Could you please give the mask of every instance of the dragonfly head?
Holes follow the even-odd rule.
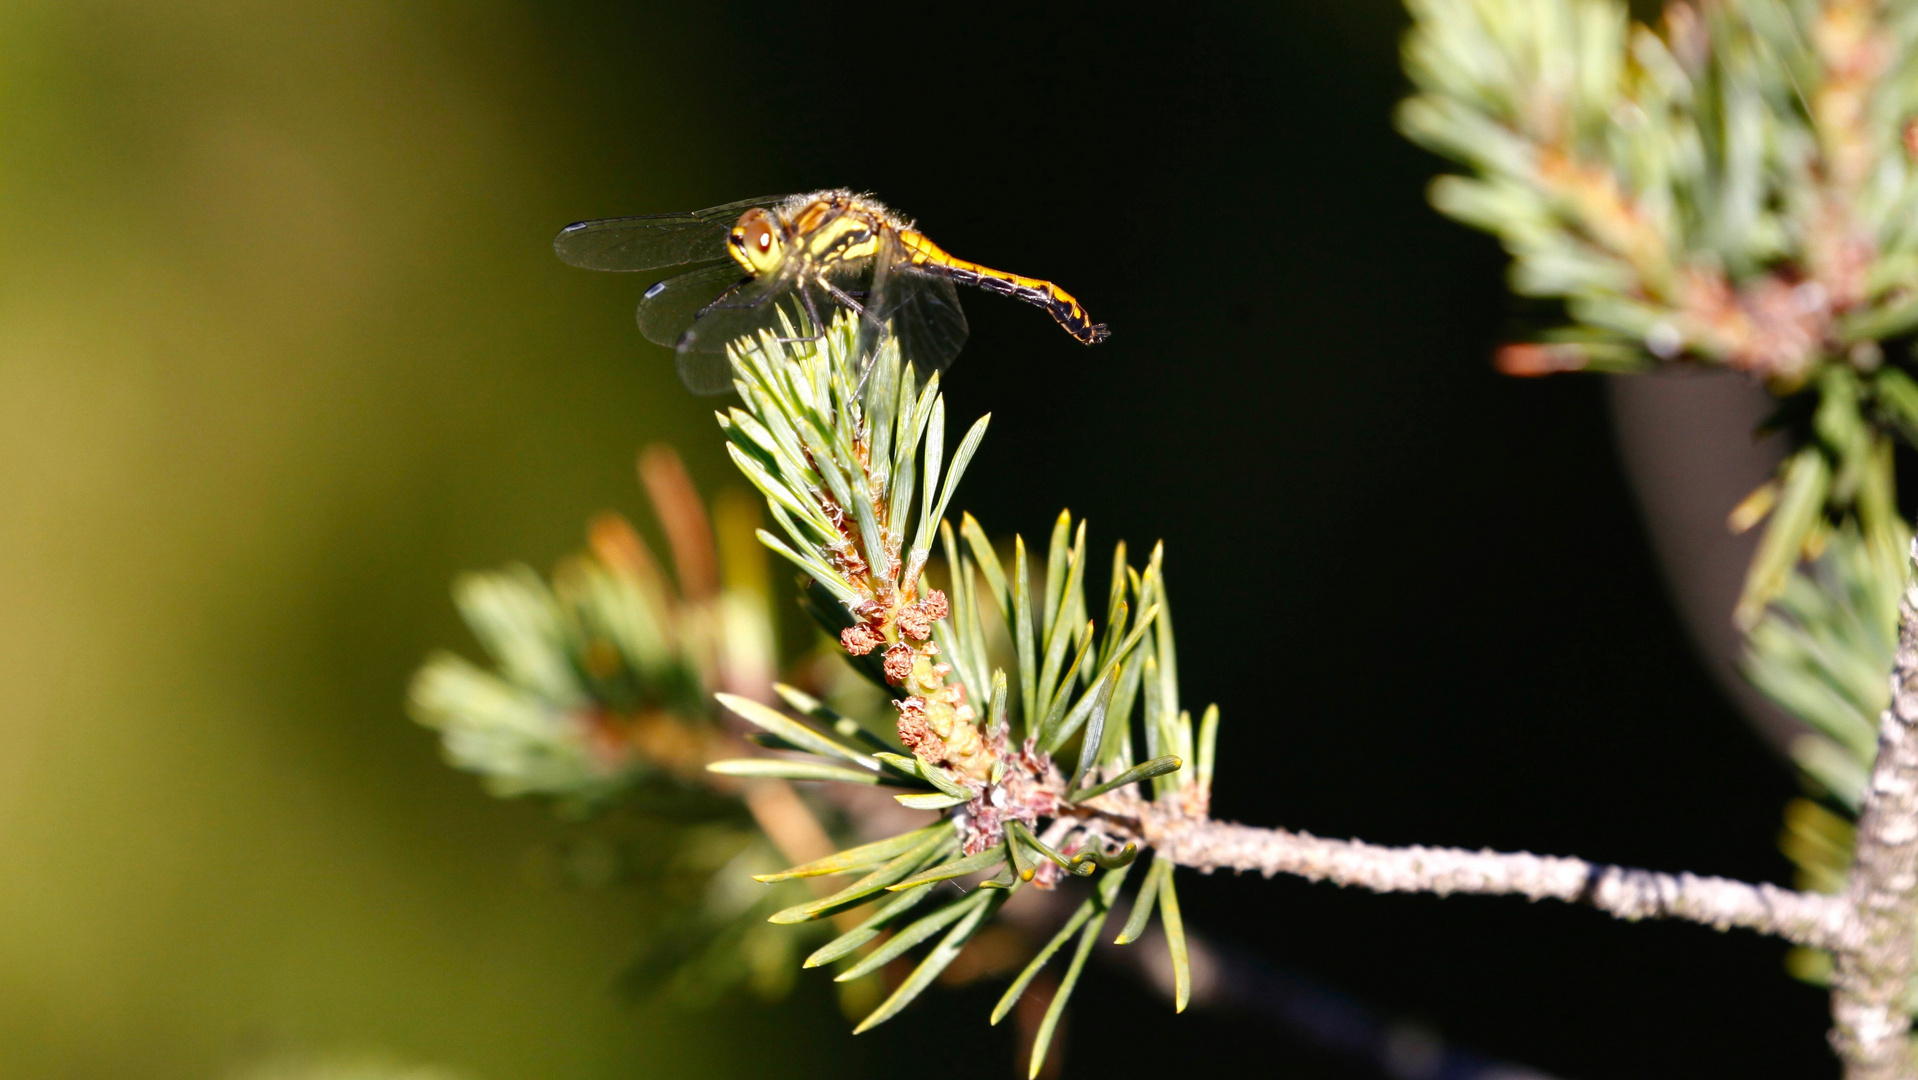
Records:
[[[735,261],[750,275],[759,276],[775,269],[783,259],[785,245],[785,230],[778,218],[765,209],[755,208],[744,213],[730,233],[728,250]]]

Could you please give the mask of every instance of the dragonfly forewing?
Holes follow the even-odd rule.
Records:
[[[780,197],[757,197],[693,212],[593,220],[570,224],[554,238],[555,253],[566,263],[588,269],[626,272],[647,270],[726,258],[726,240],[731,227],[745,210],[777,203]]]

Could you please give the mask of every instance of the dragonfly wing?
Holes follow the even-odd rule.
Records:
[[[554,240],[555,252],[562,261],[588,269],[614,271],[637,271],[726,258],[726,239],[732,225],[745,210],[779,203],[783,197],[759,197],[692,212],[604,219],[574,223],[561,230]]]
[[[724,293],[747,280],[738,266],[729,259],[662,280],[647,290],[638,306],[636,316],[639,329],[649,341],[675,348],[696,317]]]
[[[867,316],[862,334],[861,362],[869,362],[887,331],[897,339],[902,356],[913,364],[922,377],[949,366],[968,336],[968,327],[953,283],[942,275],[926,273],[912,266],[896,235],[889,232],[872,261],[868,290],[863,298]]]
[[[809,334],[809,315],[804,304],[800,275],[788,273],[769,278],[750,280],[718,297],[700,311],[677,341],[677,368],[684,384],[696,394],[718,394],[733,390],[733,377],[726,347],[744,338],[755,338],[762,331],[770,331],[777,337],[788,337],[795,331]]]
[[[895,288],[900,282],[900,264],[895,237],[888,231],[883,238],[879,250],[867,266],[860,269],[859,280],[849,281],[845,287],[858,290],[856,294],[862,306],[862,316],[857,340],[856,363],[862,383],[867,369],[883,342],[888,329],[883,313],[888,309]]]
[[[897,265],[889,272],[887,287],[875,314],[889,325],[904,357],[912,362],[922,376],[949,366],[957,356],[970,331],[953,283],[943,276],[918,272],[906,265]]]
[[[730,363],[724,352],[680,350],[677,356],[676,367],[682,382],[692,393],[704,396],[712,396],[726,393],[734,389]]]

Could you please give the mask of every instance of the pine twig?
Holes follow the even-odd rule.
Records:
[[[1892,697],[1880,720],[1878,751],[1861,812],[1848,899],[1855,925],[1855,947],[1838,950],[1833,981],[1833,1046],[1846,1064],[1846,1080],[1907,1080],[1918,1075],[1907,1041],[1911,1020],[1903,999],[1913,971],[1913,927],[1918,924],[1918,583],[1907,582],[1900,608],[1899,642],[1892,677]],[[1912,558],[1918,564],[1918,543],[1913,543]]]
[[[1850,940],[1850,906],[1846,899],[1721,878],[1662,873],[1593,863],[1578,858],[1417,846],[1393,847],[1319,837],[1301,831],[1261,828],[1161,812],[1144,803],[1132,803],[1120,812],[1139,826],[1137,839],[1180,865],[1207,872],[1218,869],[1292,875],[1380,892],[1511,895],[1584,904],[1630,922],[1650,918],[1680,919],[1719,928],[1742,927],[1813,947],[1840,948]]]

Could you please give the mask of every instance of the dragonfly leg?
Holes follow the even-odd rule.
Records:
[[[730,298],[740,291],[743,287],[754,279],[748,277],[736,282],[698,311],[695,315],[695,319],[720,308],[740,306],[724,303]]]
[[[835,301],[852,312],[864,323],[882,336],[885,332],[885,324],[851,293],[836,286],[829,282],[821,282],[823,286]],[[869,295],[861,293],[861,297]]]
[[[826,326],[818,311],[815,300],[810,290],[802,287],[799,292],[814,330],[814,341],[824,336]],[[828,283],[827,288],[832,288]]]
[[[870,293],[853,294],[828,282],[821,282],[834,300],[856,314],[862,323],[879,335],[874,341],[882,341],[886,332],[885,324],[860,301],[869,297]],[[870,357],[866,356],[859,359],[859,379],[854,391],[855,396],[863,394],[866,379],[873,367],[868,361]]]
[[[825,325],[820,318],[815,302],[809,291],[802,287],[796,290],[813,329],[814,333],[808,336],[780,337],[772,339],[777,343],[783,344],[802,343],[813,343],[823,340],[826,335]]]
[[[866,318],[868,314],[864,305],[852,294],[828,282],[821,282],[829,295],[840,304],[861,318]]]

